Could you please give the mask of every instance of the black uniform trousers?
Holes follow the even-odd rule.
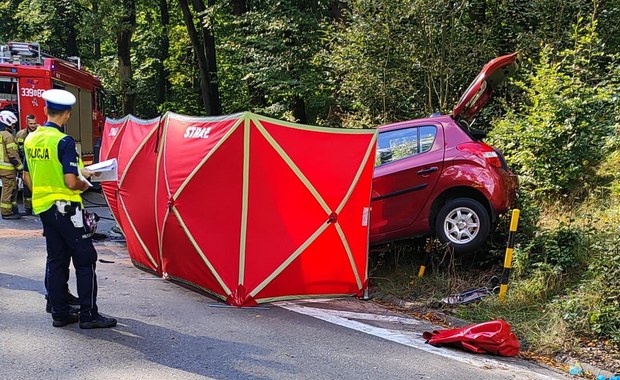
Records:
[[[40,214],[47,246],[47,255],[45,281],[45,285],[52,308],[52,318],[57,319],[65,318],[70,310],[67,298],[70,261],[73,261],[77,283],[77,290],[80,301],[80,322],[91,321],[99,316],[96,304],[97,290],[97,282],[95,270],[97,258],[97,253],[92,243],[90,235],[84,228],[76,228],[68,216],[59,213],[55,205]]]

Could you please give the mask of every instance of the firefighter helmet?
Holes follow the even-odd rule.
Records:
[[[0,122],[1,122],[9,126],[10,126],[16,123],[18,119],[17,118],[13,112],[6,110],[4,110],[0,112]]]

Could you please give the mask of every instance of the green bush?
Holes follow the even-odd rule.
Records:
[[[596,244],[593,248],[593,252],[599,252],[592,256],[592,260],[588,268],[589,272],[596,277],[597,281],[592,283],[600,284],[598,286],[589,285],[591,293],[599,295],[598,302],[588,314],[588,318],[592,331],[601,336],[610,338],[616,345],[620,346],[620,238],[617,236],[620,231],[620,226],[610,226],[611,231],[605,234],[600,234]]]
[[[548,265],[555,270],[562,273],[567,273],[583,265],[587,249],[587,234],[574,225],[560,225],[558,228],[550,230],[541,230],[537,233],[529,244],[525,246],[525,250],[529,253],[528,261],[534,266],[543,263]]]
[[[596,336],[610,341],[620,348],[620,240],[615,233],[600,233],[594,243],[590,245],[589,250],[588,262],[580,282],[574,289],[566,291],[564,297],[558,298],[555,302],[560,308],[562,312],[562,317],[571,327],[574,332],[583,336]]]
[[[595,66],[613,62],[612,71],[618,69],[611,57],[598,52],[599,41],[593,25],[575,29],[575,45],[574,49],[557,52],[550,46],[544,47],[537,62],[530,62],[531,68],[523,80],[516,83],[524,92],[524,102],[515,109],[509,109],[506,118],[499,122],[490,134],[493,143],[502,149],[509,164],[519,174],[522,185],[538,199],[556,198],[562,195],[580,196],[597,183],[596,168],[609,153],[608,137],[613,134],[617,122],[612,111],[618,106],[617,85],[607,79],[608,75],[596,74]]]
[[[502,149],[510,166],[519,174],[521,185],[519,201],[522,215],[514,253],[513,275],[511,281],[511,302],[526,304],[546,303],[546,310],[557,320],[561,319],[566,327],[566,334],[607,339],[620,347],[620,209],[617,204],[620,199],[620,140],[618,136],[620,116],[618,79],[620,75],[617,57],[602,55],[594,24],[586,27],[575,26],[574,48],[557,52],[550,46],[545,46],[537,62],[530,61],[530,68],[516,85],[523,90],[524,103],[507,110],[507,115],[490,134],[493,143]]]

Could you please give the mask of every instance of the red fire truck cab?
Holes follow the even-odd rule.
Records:
[[[44,108],[45,103],[41,96],[42,92],[49,89],[64,89],[74,94],[77,100],[72,110],[72,116],[65,128],[65,132],[74,138],[79,152],[85,165],[92,164],[97,156],[96,148],[101,140],[102,131],[105,120],[103,106],[103,93],[101,84],[99,79],[81,67],[79,58],[75,57],[75,61],[65,60],[51,56],[41,51],[39,43],[20,43],[12,42],[5,45],[0,45],[0,110],[10,109],[18,116],[20,128],[25,128],[27,115],[31,114],[35,116],[38,123],[43,124],[46,119]]]

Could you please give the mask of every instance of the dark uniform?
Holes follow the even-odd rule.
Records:
[[[0,178],[2,185],[2,190],[0,198],[0,212],[3,219],[13,219],[21,217],[17,212],[17,208],[16,197],[14,200],[14,195],[17,188],[17,180],[16,182],[17,173],[24,169],[17,150],[17,145],[15,142],[14,137],[10,131],[10,126],[0,121]]]
[[[92,243],[92,235],[84,222],[82,213],[81,190],[71,190],[66,184],[64,176],[68,174],[79,176],[79,159],[73,138],[63,133],[61,127],[49,121],[27,136],[25,143],[25,169],[32,185],[32,201],[34,212],[40,216],[46,240],[47,254],[45,283],[55,328],[79,321],[77,315],[72,313],[68,301],[69,264],[73,260],[80,304],[79,320],[81,328],[112,327],[116,325],[116,319],[100,316],[96,302],[97,294],[97,280],[95,271],[97,258],[97,253]],[[47,107],[63,111],[69,109],[76,99],[71,95],[66,104],[54,104],[48,98],[58,97],[63,102],[66,91],[58,90],[49,90],[43,93]]]

